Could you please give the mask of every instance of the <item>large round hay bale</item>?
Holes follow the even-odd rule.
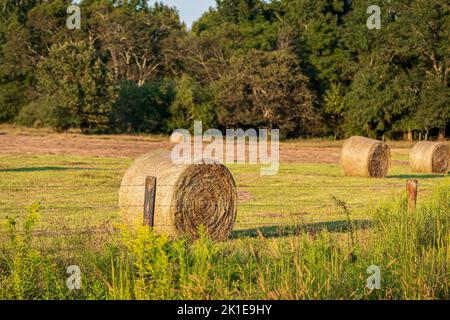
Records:
[[[423,173],[438,173],[443,174],[447,173],[449,167],[450,161],[450,151],[449,146],[443,143],[435,142],[424,141],[416,144],[412,149],[409,156],[409,162],[411,167],[414,172]]]
[[[152,176],[157,178],[156,196],[154,218],[154,230],[172,236],[177,236],[187,234],[195,237],[201,225],[205,227],[210,239],[223,239],[227,238],[233,227],[236,217],[237,210],[236,206],[237,196],[236,186],[232,175],[226,167],[220,164],[207,164],[203,162],[198,164],[175,164],[171,161],[170,152],[161,150],[137,158],[124,175],[119,192],[119,203],[125,224],[143,224],[143,213],[145,182],[147,176]]]
[[[348,176],[369,177],[381,178],[387,175],[391,159],[390,150],[388,146],[383,142],[376,140],[358,136],[353,136],[344,143],[341,156],[341,165],[344,175]]]

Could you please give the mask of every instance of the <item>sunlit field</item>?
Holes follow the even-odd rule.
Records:
[[[343,177],[338,163],[282,163],[278,175],[260,176],[259,166],[229,165],[238,186],[238,213],[236,223],[228,241],[212,242],[205,236],[197,240],[168,238],[154,234],[144,227],[132,230],[122,227],[118,204],[118,190],[123,174],[132,161],[132,157],[107,157],[47,154],[38,155],[2,154],[0,158],[0,215],[2,223],[1,246],[0,298],[45,299],[49,298],[138,299],[374,299],[433,299],[450,298],[449,268],[450,180],[446,175],[413,174],[407,164],[408,144],[392,144],[393,166],[385,179],[372,179]],[[413,213],[408,212],[405,200],[405,183],[407,179],[419,179],[418,209]],[[71,291],[66,288],[66,268],[70,265],[79,265],[82,272],[82,289]],[[283,144],[306,148],[310,147],[338,152],[341,144],[327,141],[294,141]],[[367,269],[370,265],[380,266],[382,274],[381,290],[366,289]]]

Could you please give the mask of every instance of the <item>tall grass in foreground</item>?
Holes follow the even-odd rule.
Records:
[[[21,227],[13,218],[6,221],[6,230],[9,235],[8,241],[2,240],[0,255],[0,299],[7,299],[450,299],[450,186],[447,181],[442,187],[437,188],[427,200],[422,202],[414,213],[408,213],[406,200],[402,199],[371,209],[373,227],[363,235],[353,232],[353,226],[347,234],[337,236],[327,231],[312,233],[301,232],[281,239],[266,238],[261,234],[256,238],[245,238],[219,243],[210,241],[203,233],[198,240],[181,239],[172,240],[167,237],[154,234],[144,227],[133,230],[123,229],[118,237],[105,245],[101,252],[87,248],[80,257],[47,257],[34,247],[31,233],[38,216],[37,207],[31,207],[29,216]],[[73,264],[79,265],[82,271],[82,289],[70,291],[66,287],[66,267]],[[381,268],[381,289],[370,290],[366,288],[367,268],[373,264]],[[348,223],[352,224],[350,214]]]

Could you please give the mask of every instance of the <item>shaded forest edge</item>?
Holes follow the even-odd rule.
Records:
[[[218,0],[216,7],[203,14],[189,31],[181,21],[176,9],[162,4],[148,5],[146,1],[134,0],[124,3],[108,0],[84,0],[79,3],[81,11],[81,30],[69,30],[66,25],[68,1],[2,0],[0,8],[0,121],[35,127],[51,127],[60,133],[75,128],[85,133],[138,133],[167,134],[178,128],[192,128],[194,120],[202,120],[204,128],[280,128],[282,138],[299,138],[320,137],[343,138],[356,134],[377,138],[411,139],[445,138],[450,118],[450,4],[444,0],[341,1],[331,0],[285,0],[264,2],[259,0]],[[368,6],[376,4],[381,8],[381,30],[367,29]]]

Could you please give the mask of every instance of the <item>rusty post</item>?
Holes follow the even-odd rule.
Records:
[[[406,184],[406,188],[408,195],[408,210],[409,212],[413,212],[415,210],[417,201],[418,184],[418,180],[407,180]]]

